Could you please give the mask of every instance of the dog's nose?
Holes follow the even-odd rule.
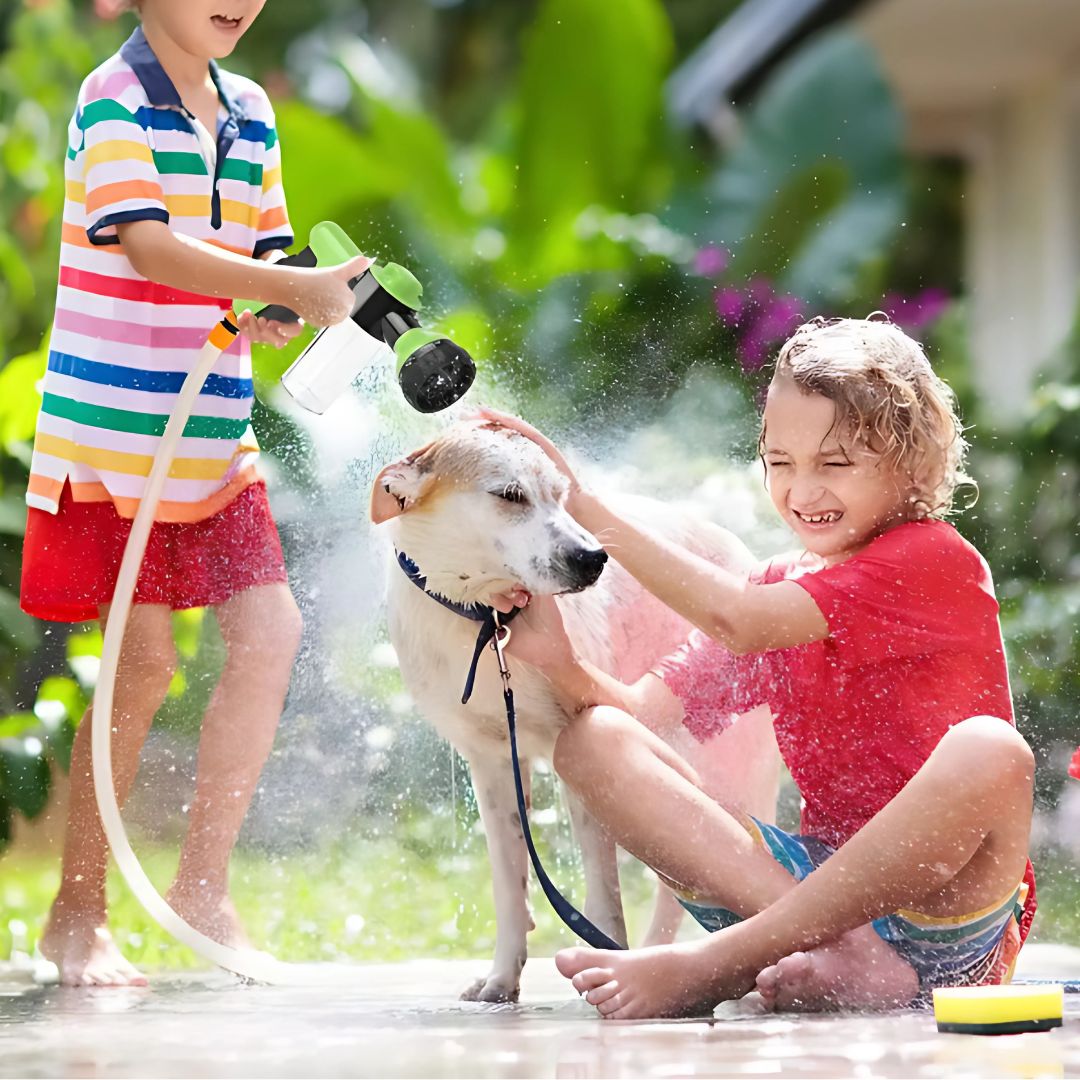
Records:
[[[601,548],[587,548],[583,547],[575,549],[568,553],[567,562],[574,576],[584,585],[591,585],[598,579],[608,558],[607,553]]]

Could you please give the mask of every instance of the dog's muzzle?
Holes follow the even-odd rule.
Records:
[[[557,573],[566,581],[570,591],[581,591],[593,585],[599,578],[608,559],[607,553],[601,548],[578,547],[564,552],[556,559],[554,567]]]

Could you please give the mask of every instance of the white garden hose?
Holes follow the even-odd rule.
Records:
[[[237,949],[215,941],[188,924],[155,889],[134,852],[128,838],[115,793],[111,753],[115,678],[134,594],[155,513],[181,437],[204,382],[222,352],[234,342],[238,329],[228,316],[214,328],[199,355],[196,365],[184,380],[173,411],[167,423],[127,540],[105,631],[100,671],[93,702],[92,761],[97,804],[107,841],[124,878],[134,895],[157,923],[185,946],[222,968],[258,982],[275,983],[306,981],[303,976],[306,965],[284,964],[267,953],[251,949]]]

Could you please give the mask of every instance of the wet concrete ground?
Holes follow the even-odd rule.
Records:
[[[481,962],[431,961],[327,971],[327,984],[301,987],[252,987],[221,973],[154,977],[150,989],[81,991],[35,986],[23,972],[0,970],[0,1076],[7,1077],[650,1077],[1080,1077],[1080,994],[1067,999],[1065,1028],[1050,1033],[994,1038],[938,1034],[929,1014],[907,1013],[878,1016],[767,1016],[742,1003],[722,1007],[712,1021],[602,1023],[587,1005],[571,998],[550,961],[534,958],[527,966],[520,1007],[457,1003],[456,995],[484,966]],[[1080,951],[1034,946],[1027,949],[1027,975],[1080,976]]]

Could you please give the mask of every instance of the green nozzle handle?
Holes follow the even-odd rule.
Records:
[[[333,221],[322,221],[312,228],[307,249],[288,259],[291,265],[309,266],[336,265],[362,254],[359,248],[342,228]],[[233,304],[233,311],[238,317],[243,311],[250,310],[280,321],[297,321],[298,315],[281,305],[267,305],[264,301],[244,300],[237,299]]]
[[[331,221],[323,221],[313,227],[310,234],[309,245],[314,253],[318,265],[326,265],[339,264],[362,254],[358,247],[339,225]]]
[[[418,279],[406,268],[396,263],[389,263],[384,266],[372,265],[369,270],[382,289],[412,311],[419,311],[422,306],[422,286]]]

